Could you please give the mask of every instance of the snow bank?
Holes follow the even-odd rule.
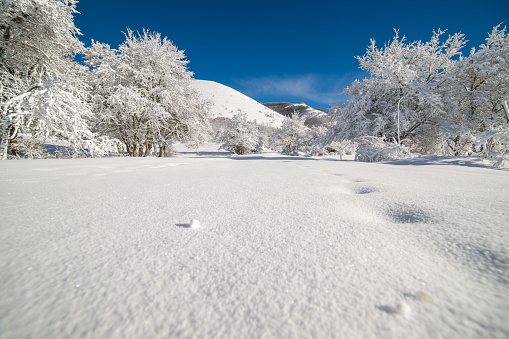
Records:
[[[275,154],[229,157],[217,157],[205,152],[198,156],[169,158],[123,158],[15,161],[0,162],[0,217],[0,338],[48,337],[122,338],[165,337],[336,337],[340,338],[411,337],[506,337],[509,333],[509,211],[509,173],[501,170],[411,159],[389,163],[363,163],[327,158],[286,157]],[[192,219],[199,220],[202,228],[191,229]]]

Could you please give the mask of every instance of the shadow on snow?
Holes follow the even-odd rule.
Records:
[[[424,166],[435,165],[448,165],[469,167],[476,168],[496,169],[497,170],[509,171],[509,169],[505,168],[497,168],[493,167],[490,163],[483,162],[484,159],[480,157],[468,157],[440,156],[421,156],[421,157],[402,159],[391,160],[387,160],[380,162],[384,164],[399,165]]]

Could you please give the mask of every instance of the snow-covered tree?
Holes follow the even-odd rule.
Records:
[[[369,73],[370,77],[361,81],[356,81],[343,92],[351,98],[347,105],[336,105],[331,108],[331,114],[335,117],[336,123],[330,130],[325,140],[329,143],[336,140],[353,139],[362,136],[370,136],[383,137],[389,141],[407,139],[422,150],[440,139],[442,131],[441,127],[445,121],[450,121],[450,113],[448,103],[440,91],[440,87],[455,62],[453,57],[459,54],[465,43],[464,36],[459,33],[449,37],[444,41],[440,40],[445,31],[434,32],[429,42],[407,42],[405,38],[400,38],[398,32],[390,43],[379,49],[373,39],[364,56],[357,57],[361,68]]]
[[[83,45],[77,36],[81,34],[74,24],[73,17],[76,12],[76,0],[0,0],[0,32],[2,36],[0,40],[0,63],[2,71],[2,97],[3,101],[13,97],[29,87],[31,83],[38,83],[57,78],[69,72],[70,63],[74,63],[74,56],[83,50]],[[3,81],[10,81],[13,77],[23,78],[29,84],[17,93],[8,93],[14,88],[7,85]]]
[[[242,155],[252,152],[259,148],[260,140],[259,130],[257,126],[254,122],[248,121],[247,115],[243,112],[239,112],[231,119],[226,130],[222,134],[220,138],[220,149],[225,149],[233,154]]]
[[[50,139],[55,138],[67,141],[73,155],[77,155],[86,149],[93,155],[97,155],[102,152],[96,147],[94,136],[89,129],[86,119],[91,117],[92,113],[88,104],[75,95],[72,91],[68,91],[61,82],[54,80],[32,85],[26,92],[10,100],[7,105],[6,116],[3,123],[11,126],[4,126],[3,131],[10,131],[11,151],[16,155],[20,155],[31,158],[39,158],[45,156],[44,144]],[[7,135],[3,136],[7,139]]]
[[[461,118],[461,129],[457,131],[459,144],[468,144],[470,152],[482,155],[494,161],[495,166],[501,167],[509,165],[509,37],[506,27],[502,28],[498,24],[487,37],[486,43],[481,45],[477,51],[473,49],[468,57],[460,59],[455,68],[454,76],[449,79],[448,84],[449,96],[456,99],[457,109]]]
[[[277,150],[281,150],[286,154],[293,155],[297,155],[299,151],[307,151],[313,138],[313,135],[311,129],[304,125],[305,117],[299,117],[296,113],[293,116],[284,120],[280,129],[276,131],[272,138],[272,143]]]
[[[75,55],[84,49],[77,36],[81,34],[73,22],[77,0],[0,0],[0,81],[0,151],[2,158],[7,158],[8,151],[14,155],[19,154],[18,146],[22,145],[24,154],[35,156],[42,148],[40,141],[51,135],[68,140],[72,148],[78,147],[77,140],[85,140],[91,136],[83,121],[90,110],[86,102],[87,88],[82,79],[86,70],[74,61]]]
[[[164,155],[174,142],[183,142],[194,147],[203,142],[209,132],[208,118],[208,105],[190,85],[193,73],[188,70],[184,52],[179,50],[171,41],[157,33],[144,30],[142,34],[128,30],[125,42],[119,46],[118,50],[111,49],[108,45],[94,42],[86,53],[87,63],[93,68],[91,82],[93,88],[96,117],[94,131],[119,140],[123,143],[128,154],[132,156],[145,156],[156,153],[160,156]]]
[[[472,49],[469,56],[461,59],[455,65],[453,71],[445,82],[448,96],[454,98],[464,125],[474,132],[482,132],[488,129],[509,125],[509,36],[506,31],[506,26],[502,30],[499,25],[493,28],[486,41],[478,50]]]

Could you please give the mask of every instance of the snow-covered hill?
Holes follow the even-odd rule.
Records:
[[[274,127],[280,127],[285,117],[259,103],[253,99],[229,87],[213,81],[197,80],[192,81],[192,87],[199,91],[205,99],[209,100],[212,104],[211,109],[211,118],[230,118],[241,111],[247,114],[248,118],[258,124]]]

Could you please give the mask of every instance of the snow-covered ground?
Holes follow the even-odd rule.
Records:
[[[264,125],[277,128],[281,127],[283,121],[285,117],[251,98],[229,87],[213,81],[199,80],[193,80],[191,86],[202,94],[203,97],[211,103],[210,112],[211,118],[215,118],[222,117],[231,119],[233,116],[241,111],[248,116],[249,121],[253,121],[260,125]]]
[[[0,338],[160,338],[175,337],[224,338],[328,338],[503,338],[509,335],[509,172],[487,168],[473,161],[433,158],[406,160],[387,163],[362,163],[326,157],[290,157],[273,154],[227,157],[210,149],[200,154],[185,154],[172,158],[127,158],[0,161]],[[190,228],[192,218],[199,222],[199,228]]]

